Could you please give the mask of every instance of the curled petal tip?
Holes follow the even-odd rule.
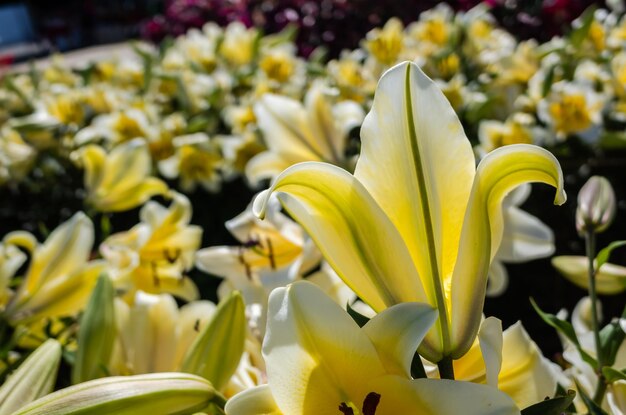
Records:
[[[264,219],[266,214],[267,207],[270,193],[270,189],[263,191],[257,195],[254,201],[252,210],[254,215],[260,219]]]

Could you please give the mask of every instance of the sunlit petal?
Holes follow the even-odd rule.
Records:
[[[426,302],[425,294],[406,247],[396,229],[364,188],[352,175],[337,167],[325,163],[307,162],[291,167],[278,177],[270,190],[259,195],[255,201],[255,213],[262,215],[267,196],[275,191],[285,208],[308,232],[333,268],[360,297],[375,309],[380,310],[401,302]]]
[[[367,336],[339,305],[323,294],[319,288],[307,282],[300,282],[273,291],[269,299],[268,326],[263,348],[269,383],[278,406],[284,413],[310,415],[327,413],[349,397],[367,396],[367,384],[363,380],[383,375],[385,371],[374,347]]]
[[[407,378],[411,377],[410,369],[412,360],[419,345],[437,318],[437,311],[428,305],[416,303],[402,303],[386,309],[366,323],[363,329],[374,345],[388,373],[403,376]]]
[[[539,147],[520,144],[502,147],[488,154],[479,164],[463,226],[459,251],[452,279],[452,347],[454,351],[453,357],[460,357],[468,350],[472,343],[480,321],[480,315],[474,310],[482,310],[489,265],[495,254],[502,236],[503,223],[502,212],[502,202],[506,194],[521,184],[532,182],[541,182],[554,186],[557,190],[554,203],[561,204],[567,199],[563,190],[563,176],[559,163],[551,153]]]

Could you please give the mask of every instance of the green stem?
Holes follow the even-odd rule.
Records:
[[[448,379],[455,380],[454,370],[452,357],[448,356],[443,358],[440,362],[437,363],[439,369],[440,379]]]
[[[591,316],[595,347],[598,366],[596,369],[598,374],[598,381],[596,389],[593,400],[600,405],[603,399],[606,388],[606,383],[602,371],[604,364],[604,358],[601,346],[599,322],[597,304],[596,279],[596,273],[594,264],[596,247],[596,237],[594,230],[590,229],[585,232],[585,239],[586,253],[588,260],[588,269],[589,295],[591,302]]]

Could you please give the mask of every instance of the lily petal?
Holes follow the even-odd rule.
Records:
[[[459,234],[475,171],[475,160],[470,143],[466,137],[459,119],[440,89],[414,64],[406,62],[396,66],[385,73],[379,83],[372,108],[366,117],[361,130],[362,148],[354,176],[362,183],[399,231],[414,261],[431,304],[436,305],[438,301],[435,286],[452,274],[459,243]]]
[[[497,258],[506,262],[523,262],[534,259],[547,257],[553,254],[555,249],[554,244],[554,235],[551,229],[537,218],[516,207],[512,206],[504,210],[504,230],[500,246],[497,253]]]
[[[485,363],[486,375],[486,384],[498,388],[498,376],[501,370],[502,362],[503,358],[502,353],[503,345],[502,322],[498,319],[493,317],[489,317],[482,322],[478,335],[479,343],[482,356]]]
[[[284,413],[310,415],[328,413],[329,402],[338,405],[348,397],[368,395],[367,384],[362,380],[385,375],[385,370],[380,361],[376,350],[367,336],[340,306],[335,303],[313,284],[303,281],[284,288],[275,289],[270,295],[268,317],[269,323],[263,346],[263,354],[267,367],[268,380],[276,403]]]
[[[411,377],[410,369],[412,360],[418,347],[437,318],[437,310],[428,305],[416,303],[403,303],[391,307],[378,314],[362,327],[374,345],[388,373],[400,375],[407,378]]]
[[[272,152],[281,154],[285,152],[297,155],[302,160],[325,160],[326,149],[321,147],[321,142],[315,138],[310,129],[307,112],[300,102],[283,96],[271,94],[266,94],[254,105],[254,111],[267,146]]]
[[[375,380],[369,384],[370,389],[381,395],[376,415],[418,414],[423,415],[519,415],[520,411],[509,397],[495,388],[489,386],[460,381],[424,379],[408,380],[397,376],[389,375]]]
[[[451,325],[453,359],[462,356],[471,346],[480,323],[480,314],[475,312],[483,308],[489,265],[495,254],[502,238],[503,226],[502,203],[505,196],[516,187],[524,183],[541,182],[556,187],[555,205],[565,203],[566,197],[563,187],[563,176],[559,163],[553,155],[542,148],[530,145],[519,144],[506,146],[495,150],[482,159],[478,167],[463,226],[459,251],[452,278],[452,312]]]
[[[377,311],[401,302],[428,302],[407,248],[397,230],[358,180],[344,170],[326,163],[306,162],[290,167],[277,178],[270,189],[261,193],[255,200],[253,209],[258,216],[263,216],[268,197],[275,192],[286,210],[304,227],[333,268],[352,290]]]
[[[552,259],[552,264],[567,280],[584,289],[588,289],[588,261],[587,257],[581,256],[557,256]],[[607,295],[618,294],[626,290],[626,267],[610,263],[604,263],[596,274],[596,289],[599,294]]]
[[[226,415],[283,415],[274,400],[271,390],[268,385],[263,385],[248,389],[236,395],[229,399],[225,407],[225,411]]]

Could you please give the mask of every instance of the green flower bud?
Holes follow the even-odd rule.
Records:
[[[8,415],[37,399],[51,392],[55,383],[60,360],[62,352],[59,342],[53,339],[49,339],[36,349],[17,369],[0,388],[0,415]]]
[[[193,414],[205,408],[218,397],[212,385],[203,378],[189,374],[171,372],[132,376],[108,377],[90,381],[59,390],[36,401],[12,414],[15,415],[76,415],[80,414],[99,415],[152,415],[156,414],[169,415]]]
[[[110,359],[116,335],[116,325],[114,313],[114,289],[109,278],[103,274],[98,281],[80,322],[80,327],[78,333],[78,345],[75,363],[72,372],[72,383],[75,384],[106,376],[106,368]]]
[[[219,391],[225,386],[236,370],[244,350],[246,331],[246,323],[244,302],[239,292],[233,292],[229,297],[221,301],[216,310],[211,321],[202,330],[185,356],[182,367],[182,371],[199,375],[211,381]]]
[[[599,233],[607,229],[612,222],[616,211],[616,201],[614,192],[610,183],[606,178],[599,176],[592,176],[581,189],[578,195],[578,205],[576,213],[576,228],[581,235],[588,231]]]

